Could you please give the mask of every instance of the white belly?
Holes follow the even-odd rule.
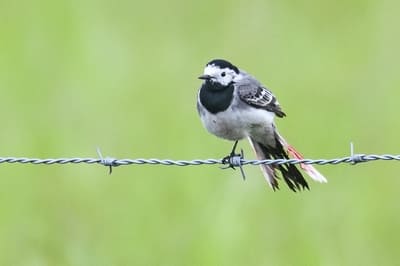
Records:
[[[250,136],[258,141],[262,143],[268,143],[270,138],[274,136],[274,129],[273,122],[275,114],[265,110],[253,108],[247,108],[239,110],[235,108],[230,107],[226,110],[216,114],[212,114],[206,111],[200,116],[203,124],[209,132],[221,138],[222,138],[234,141],[242,139]]]

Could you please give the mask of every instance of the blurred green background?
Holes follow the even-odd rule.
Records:
[[[194,106],[200,82],[197,77],[211,58],[226,58],[254,75],[274,92],[288,116],[276,121],[281,133],[308,158],[329,158],[349,155],[349,142],[354,141],[357,153],[400,153],[398,108],[400,80],[399,69],[400,56],[399,3],[395,1],[196,1],[128,1],[58,0],[18,1],[0,1],[0,109],[1,115],[0,156],[55,157],[96,157],[96,147],[100,147],[104,155],[120,158],[168,158],[175,159],[220,158],[230,152],[231,144],[208,134],[201,124]],[[371,162],[355,166],[343,165],[317,167],[330,181],[326,185],[310,182],[311,192],[293,193],[283,185],[279,192],[273,192],[267,185],[258,167],[245,166],[248,178],[244,183],[238,171],[221,170],[216,166],[187,167],[139,166],[119,167],[109,176],[106,168],[98,165],[0,165],[0,265],[400,265],[400,256],[398,252],[400,213],[398,194],[400,165],[395,162]],[[244,140],[240,144],[248,158],[255,158]]]

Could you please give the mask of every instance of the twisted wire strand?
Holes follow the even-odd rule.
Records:
[[[98,158],[48,158],[44,159],[40,158],[12,157],[0,157],[0,164],[4,163],[17,164],[42,164],[46,165],[59,164],[99,164],[112,167],[124,165],[142,165],[146,164],[153,165],[176,166],[190,166],[228,164],[232,166],[253,165],[257,165],[264,164],[268,165],[277,164],[310,164],[325,165],[329,164],[334,165],[345,163],[353,164],[363,162],[382,160],[400,160],[400,155],[383,154],[381,155],[371,154],[367,155],[363,154],[356,154],[354,155],[340,158],[324,159],[285,159],[263,160],[246,160],[240,155],[235,155],[230,158],[229,162],[225,162],[221,159],[205,159],[183,160],[159,159],[154,158],[148,159],[141,158],[133,159]]]

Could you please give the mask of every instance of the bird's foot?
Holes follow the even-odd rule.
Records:
[[[230,168],[234,169],[236,168],[234,167],[239,165],[235,164],[237,159],[236,158],[240,156],[240,154],[236,154],[236,152],[235,152],[238,142],[239,141],[235,141],[235,142],[232,149],[231,153],[222,159],[222,163],[224,164],[228,164],[228,166],[223,168],[224,169]]]
[[[246,177],[244,171],[242,167],[242,160],[244,159],[244,155],[243,150],[240,151],[242,152],[238,154],[235,152],[238,142],[237,140],[234,144],[234,145],[230,154],[225,157],[221,160],[222,164],[227,164],[227,166],[223,167],[220,168],[222,169],[226,169],[231,168],[235,170],[237,169],[234,167],[239,167],[240,170],[244,181]]]

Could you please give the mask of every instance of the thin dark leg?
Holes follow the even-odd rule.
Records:
[[[239,154],[235,154],[235,151],[238,143],[238,139],[234,144],[232,150],[230,154],[226,156],[222,159],[222,163],[226,164],[225,163],[229,164],[228,168],[229,167],[230,167],[234,169],[235,169],[233,165],[231,164],[230,163],[231,158],[234,156],[238,155]]]
[[[235,166],[239,166],[244,181],[245,179],[245,175],[241,165],[240,162],[235,164],[233,163],[234,157],[236,160],[238,156],[240,160],[243,159],[243,149],[240,154],[236,154],[236,152],[235,151],[238,143],[238,139],[234,144],[232,150],[230,154],[222,159],[222,163],[224,164],[228,164],[228,166],[222,168],[224,169],[231,168],[235,170]]]
[[[235,151],[238,143],[238,139],[237,142],[236,140],[233,146],[232,150],[230,154],[231,156],[234,155],[235,155]]]

